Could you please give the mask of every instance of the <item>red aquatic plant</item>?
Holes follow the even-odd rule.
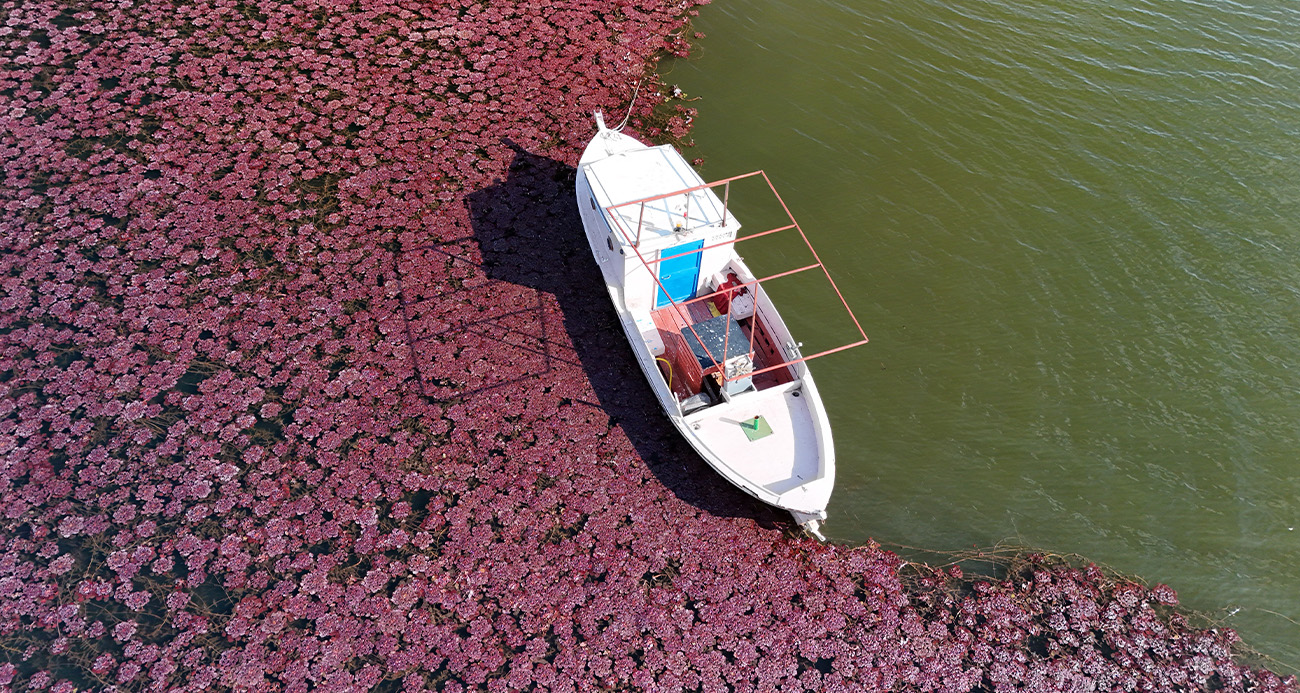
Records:
[[[1292,690],[1293,681],[1237,664],[1230,631],[1197,630],[1171,610],[1173,590],[1116,582],[1099,572],[1037,562],[1002,580],[971,580],[953,571],[912,579],[913,566],[874,545],[834,548],[783,536],[765,509],[721,488],[651,409],[606,305],[590,293],[598,278],[575,227],[570,168],[591,130],[590,111],[625,112],[639,132],[686,138],[694,111],[670,100],[649,69],[662,54],[684,54],[694,1],[593,3],[369,2],[57,3],[9,3],[0,40],[0,457],[0,639],[11,656],[0,667],[0,686],[34,689],[291,690],[527,688],[1053,690],[1070,688]]]

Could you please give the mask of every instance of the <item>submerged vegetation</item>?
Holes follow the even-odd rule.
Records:
[[[877,546],[825,546],[783,535],[769,510],[720,485],[657,415],[604,303],[572,203],[572,165],[591,130],[590,111],[632,112],[633,126],[654,137],[686,137],[689,112],[649,72],[656,56],[687,50],[692,1],[672,2],[289,2],[217,0],[211,3],[36,0],[3,4],[0,51],[0,575],[0,685],[7,690],[584,690],[626,688],[729,690],[1294,690],[1294,683],[1237,661],[1232,631],[1195,628],[1174,610],[1174,591],[1112,579],[1096,570],[1029,556],[995,580],[905,562]]]

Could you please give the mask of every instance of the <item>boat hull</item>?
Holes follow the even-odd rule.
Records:
[[[665,288],[652,275],[654,265],[680,247],[681,237],[662,238],[659,254],[647,262],[650,244],[642,241],[640,225],[635,244],[610,209],[635,198],[632,192],[617,192],[624,179],[611,181],[609,171],[621,172],[635,183],[637,175],[649,183],[635,194],[649,197],[703,183],[672,148],[650,148],[628,136],[606,129],[598,119],[599,132],[584,152],[576,180],[576,195],[589,247],[601,271],[607,292],[639,366],[665,415],[688,443],[721,477],[756,499],[790,512],[798,524],[818,538],[834,483],[835,459],[830,428],[815,382],[802,359],[791,359],[792,366],[747,390],[722,397],[704,409],[684,410],[682,392],[674,392],[674,371],[657,336],[699,335],[690,323],[676,335],[670,322],[686,315],[675,301],[667,307],[650,302],[647,287]],[[798,349],[768,296],[756,285],[756,304],[747,320],[750,332],[763,332],[787,351],[781,357],[798,357]],[[721,242],[700,252],[710,266],[720,267],[733,278],[754,279],[732,246]],[[711,233],[740,224],[726,219],[725,210],[722,221],[713,220]],[[687,218],[694,203],[698,215],[709,199],[685,200]],[[636,220],[639,225],[646,216],[644,202]],[[621,158],[628,161],[622,169],[615,166]],[[668,172],[648,168],[670,166]]]

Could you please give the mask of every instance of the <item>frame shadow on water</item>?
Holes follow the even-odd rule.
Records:
[[[506,180],[470,194],[467,199],[474,239],[481,253],[483,273],[496,288],[492,294],[505,297],[522,290],[513,300],[520,304],[517,312],[497,304],[503,314],[530,315],[535,322],[524,331],[537,336],[564,329],[575,350],[559,349],[545,339],[519,347],[521,357],[530,361],[532,372],[499,384],[518,388],[543,387],[543,374],[573,365],[590,381],[597,403],[573,400],[575,405],[598,407],[621,429],[653,475],[680,499],[701,510],[718,516],[750,518],[771,529],[786,525],[784,513],[744,494],[708,467],[667,420],[635,360],[604,289],[602,276],[588,246],[575,200],[575,169],[561,162],[531,153],[507,141],[514,153]],[[563,326],[553,325],[554,314],[542,309],[543,293],[555,296]],[[460,391],[459,396],[472,397],[496,386],[491,384]]]

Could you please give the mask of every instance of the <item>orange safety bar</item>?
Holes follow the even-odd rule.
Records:
[[[662,291],[681,320],[701,344],[705,343],[682,310],[683,306],[729,291],[752,286],[758,287],[764,282],[816,268],[820,268],[860,336],[860,340],[767,367],[732,378],[726,377],[725,368],[720,370],[724,383],[790,366],[868,343],[868,338],[840,290],[821,261],[815,249],[764,171],[756,171],[674,191],[605,207],[604,210],[615,223],[626,244],[631,246],[641,263],[649,271],[651,267],[663,261],[700,253],[712,249],[793,229],[797,231],[816,262],[812,264],[753,280],[680,303],[674,301],[654,271],[649,272],[657,288]],[[640,252],[639,244],[645,204],[724,185],[723,226],[727,220],[730,182],[761,175],[789,220],[790,224],[677,254],[648,261]],[[635,241],[624,227],[621,218],[613,211],[633,205],[641,205]],[[725,361],[729,343],[730,330],[725,330],[722,355]],[[714,367],[722,367],[710,350],[705,348]],[[753,352],[753,342],[756,331],[751,329],[749,351]],[[727,315],[731,313],[731,305],[728,301]],[[686,217],[690,214],[688,197]]]

